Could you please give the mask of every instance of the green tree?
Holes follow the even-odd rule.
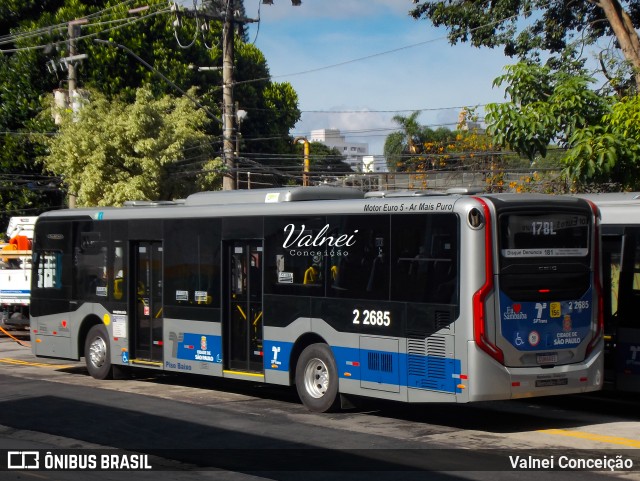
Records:
[[[8,56],[0,55],[0,201],[3,208],[0,214],[0,226],[4,227],[12,215],[37,214],[45,207],[61,206],[62,196],[58,190],[59,181],[46,172],[35,162],[35,158],[42,153],[44,137],[54,131],[52,119],[38,119],[34,116],[44,109],[39,99],[42,86],[43,71],[31,67],[35,52],[24,52]]]
[[[42,154],[42,136],[16,136],[15,131],[50,133],[56,129],[45,116],[39,115],[55,87],[65,88],[66,72],[60,67],[60,59],[68,55],[68,21],[88,16],[88,24],[82,25],[77,50],[88,55],[78,66],[78,86],[103,93],[107,99],[116,99],[120,102],[133,102],[138,88],[145,87],[157,97],[178,92],[124,50],[93,42],[96,37],[126,46],[184,90],[195,87],[193,93],[215,116],[220,117],[221,85],[221,72],[203,71],[188,66],[218,66],[222,64],[220,43],[221,25],[219,21],[206,22],[210,29],[203,31],[195,28],[205,23],[182,14],[182,26],[174,30],[175,15],[170,13],[165,0],[150,0],[148,11],[136,17],[129,14],[130,3],[117,0],[62,0],[22,1],[8,0],[0,5],[0,29],[9,35],[0,40],[4,53],[0,57],[0,132],[10,132],[11,136],[0,134],[0,156],[10,161],[0,164],[1,174],[35,173],[42,174],[42,165],[35,162],[36,157]],[[237,83],[235,94],[240,107],[250,113],[242,126],[243,138],[251,142],[251,153],[273,152],[289,142],[288,132],[300,117],[297,95],[289,83],[272,83],[264,55],[254,46],[243,43],[247,38],[240,32],[236,39],[235,76]],[[13,191],[0,191],[5,207],[9,194],[17,199],[15,205],[35,209],[34,193],[24,189],[18,195]],[[216,122],[209,122],[205,128],[214,149],[221,150],[221,126]],[[177,166],[175,177],[191,176],[204,165],[186,162]],[[59,205],[59,197],[42,201],[49,205]],[[177,37],[183,45],[197,39],[189,48],[179,48]],[[273,137],[283,138],[282,142],[272,142]]]
[[[398,124],[401,129],[400,131],[392,133],[386,138],[383,151],[387,160],[387,164],[390,171],[400,171],[407,170],[407,159],[412,155],[417,153],[420,148],[422,127],[417,120],[421,111],[416,111],[408,116],[396,115],[391,119]]]
[[[608,106],[607,100],[588,88],[594,81],[583,71],[576,75],[565,71],[554,71],[550,68],[529,62],[520,63],[506,67],[506,73],[494,80],[494,86],[506,85],[505,90],[508,101],[504,103],[487,105],[485,118],[488,133],[492,136],[495,143],[511,149],[524,156],[532,163],[537,156],[546,157],[548,146],[553,143],[562,147],[569,147],[569,140],[577,131],[595,123],[599,123]]]
[[[187,183],[175,175],[181,162],[202,162],[210,167],[207,155],[208,138],[204,131],[208,120],[203,111],[196,109],[188,99],[166,96],[156,99],[148,88],[137,89],[135,102],[131,104],[118,100],[109,100],[102,95],[95,93],[91,96],[91,101],[82,108],[77,116],[65,115],[58,134],[49,140],[49,155],[42,157],[46,168],[60,175],[66,176],[70,191],[77,194],[77,205],[119,205],[130,199],[153,200],[167,200],[188,195],[198,188],[210,188],[218,179],[214,176],[203,174],[197,177],[195,185],[191,182]]]
[[[636,29],[640,24],[640,6],[636,0],[580,0],[571,2],[540,0],[466,0],[447,2],[436,0],[427,1],[417,0],[417,4],[411,12],[412,17],[429,19],[435,26],[445,26],[448,30],[450,43],[469,42],[475,46],[497,47],[502,45],[506,55],[524,58],[537,57],[541,51],[560,53],[576,40],[591,42],[603,37],[614,36],[625,59],[631,66],[636,89],[640,91],[640,41]]]
[[[615,187],[619,186],[626,190],[640,190],[640,96],[634,96],[616,101],[612,106],[610,111],[603,116],[599,125],[590,125],[574,133],[570,140],[571,149],[567,153],[565,160],[567,174],[580,184],[593,183],[606,184],[613,183]]]
[[[174,27],[175,17],[169,13],[145,16],[142,20],[132,19],[128,12],[130,5],[119,0],[94,1],[95,5],[90,8],[76,0],[66,0],[64,8],[43,16],[32,27],[63,24],[71,19],[84,17],[99,9],[104,10],[98,20],[82,26],[82,37],[88,36],[78,42],[78,50],[88,54],[79,73],[80,85],[99,90],[110,98],[124,95],[132,101],[136,89],[145,85],[157,95],[178,94],[173,87],[131,55],[116,47],[94,42],[95,36],[125,46],[183,89],[196,87],[199,100],[221,119],[222,75],[221,20],[206,21],[202,11],[197,19],[184,14],[180,16],[181,27]],[[252,139],[251,152],[276,153],[291,140],[288,134],[300,117],[297,94],[289,82],[272,82],[265,56],[254,45],[245,42],[246,37],[238,26],[239,34],[235,37],[234,96],[240,108],[250,113],[241,126],[244,139]],[[66,26],[51,40],[57,40],[60,56],[67,55]],[[209,125],[208,134],[221,138],[221,125],[214,122]],[[165,0],[153,0],[148,3],[157,11],[167,10]],[[105,32],[104,22],[115,22],[116,26],[126,25]],[[199,67],[218,67],[218,70],[199,70]],[[242,1],[234,9],[243,11]],[[207,30],[201,30],[202,25],[207,25]],[[276,137],[284,140],[273,142]]]
[[[345,158],[337,148],[333,147],[329,147],[320,142],[310,142],[309,148],[310,160],[310,168],[312,172],[320,172],[329,175],[335,172],[335,174],[352,172],[351,167],[345,162]],[[299,159],[303,157],[303,145],[299,143],[294,146]]]
[[[434,130],[428,127],[423,126],[418,122],[419,110],[406,117],[399,115],[394,116],[393,120],[400,126],[401,130],[388,135],[385,141],[384,152],[387,162],[390,171],[419,171],[442,166],[434,164],[435,155],[443,154],[446,145],[455,140],[456,133],[446,128],[442,127]],[[435,154],[428,157],[424,154]]]
[[[506,68],[507,73],[495,80],[496,85],[504,85],[509,101],[503,104],[492,104],[487,106],[485,119],[489,131],[498,144],[510,148],[525,156],[531,161],[546,157],[550,146],[563,148],[565,152],[561,159],[567,178],[577,184],[574,188],[586,188],[585,184],[610,184],[627,189],[640,189],[640,99],[637,95],[623,98],[599,95],[589,88],[593,80],[584,71],[578,75],[572,75],[529,63],[523,62]],[[609,188],[604,185],[600,189]]]
[[[3,0],[0,4],[0,36],[7,36],[18,23],[29,19],[34,20],[38,18],[44,12],[53,10],[58,8],[63,4],[64,0]]]

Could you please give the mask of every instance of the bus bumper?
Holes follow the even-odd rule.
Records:
[[[602,390],[604,382],[604,364],[603,341],[601,341],[592,352],[590,356],[583,361],[578,363],[556,366],[552,368],[532,367],[505,367],[482,353],[475,355],[477,361],[473,374],[469,376],[469,401],[476,401],[506,399],[514,399],[544,396],[581,393]]]

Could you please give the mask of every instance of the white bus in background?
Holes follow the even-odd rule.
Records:
[[[32,254],[31,249],[34,227],[37,217],[33,216],[20,216],[10,218],[7,230],[6,242],[0,245],[0,289],[1,325],[8,327],[29,328],[29,316],[31,273],[31,260]]]
[[[640,192],[635,192],[578,195],[591,201],[597,205],[601,214],[602,263],[603,283],[603,300],[605,331],[605,388],[621,391],[640,392]]]

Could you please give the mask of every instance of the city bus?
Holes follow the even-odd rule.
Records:
[[[596,204],[601,213],[603,296],[603,311],[605,327],[605,389],[633,392],[640,392],[640,199],[639,192],[580,195]]]
[[[541,195],[407,192],[364,194],[354,189],[319,186],[240,191],[200,192],[176,202],[132,201],[121,207],[99,207],[48,212],[38,218],[35,229],[31,310],[31,340],[35,356],[78,360],[84,356],[89,374],[98,379],[111,378],[115,372],[137,367],[174,373],[188,373],[295,387],[303,404],[311,411],[324,412],[346,406],[354,399],[365,397],[414,403],[484,401],[586,392],[600,389],[603,381],[603,329],[601,312],[597,207],[582,199]]]

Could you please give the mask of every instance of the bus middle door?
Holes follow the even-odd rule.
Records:
[[[135,243],[133,247],[134,259],[134,285],[135,292],[134,327],[135,349],[133,362],[140,361],[148,361],[154,364],[161,364],[163,359],[163,344],[162,340],[163,320],[162,288],[163,284],[162,274],[163,270],[162,261],[163,250],[161,241],[144,241]]]
[[[226,248],[228,280],[226,284],[227,299],[225,331],[226,349],[226,369],[247,372],[263,372],[263,344],[262,287],[263,253],[262,242],[255,240],[229,241]]]

